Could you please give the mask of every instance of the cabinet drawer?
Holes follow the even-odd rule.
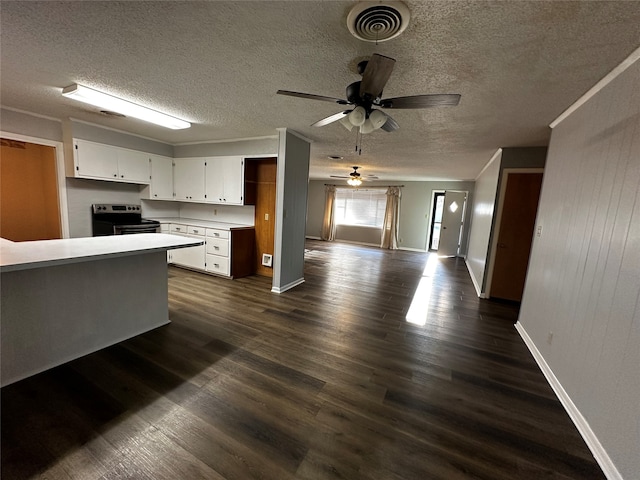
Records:
[[[161,233],[170,233],[170,225],[168,224],[162,224],[161,223],[160,228]]]
[[[212,254],[221,256],[228,257],[229,251],[229,241],[225,239],[216,238],[212,237],[208,237],[206,241],[206,250],[208,254]]]
[[[228,239],[229,237],[229,231],[227,230],[213,229],[206,229],[206,233],[207,237],[219,238]]]
[[[206,229],[202,227],[187,226],[187,233],[195,235],[200,235],[204,236],[205,234]]]
[[[171,224],[170,228],[170,232],[173,233],[181,233],[186,234],[187,232],[187,226],[182,224]]]
[[[231,275],[230,274],[230,266],[228,257],[224,257],[216,255],[208,254],[206,256],[206,271],[216,273],[227,276]]]

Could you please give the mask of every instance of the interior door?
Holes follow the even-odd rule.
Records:
[[[506,176],[506,188],[502,203],[502,211],[489,296],[514,301],[521,301],[525,282],[533,235],[543,175],[542,173],[511,173]]]
[[[438,256],[458,256],[459,250],[463,219],[467,194],[466,192],[446,191],[445,193],[444,208],[442,218],[440,237],[438,248]]]
[[[4,238],[14,241],[57,239],[62,238],[60,209],[59,207],[56,159],[54,147],[7,139],[2,139],[0,162],[0,230]]]

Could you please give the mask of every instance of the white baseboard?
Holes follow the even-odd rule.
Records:
[[[272,293],[277,293],[279,294],[284,292],[295,287],[296,286],[301,284],[305,282],[304,278],[300,278],[286,285],[281,287],[277,287],[273,286],[271,290]]]
[[[398,250],[409,251],[417,252],[422,253],[426,253],[429,251],[422,249],[413,248],[407,247],[399,247]]]
[[[514,326],[527,346],[547,380],[578,430],[596,460],[609,480],[624,480],[621,474],[619,473],[611,459],[586,420],[556,377],[544,358],[519,321]]]
[[[467,260],[465,257],[465,264],[477,294],[479,298],[486,298],[485,294],[481,291],[481,289],[476,280],[472,270],[469,265]]]

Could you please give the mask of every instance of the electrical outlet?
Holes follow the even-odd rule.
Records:
[[[217,215],[217,209],[214,209],[214,216]]]
[[[542,225],[538,225],[537,227],[536,234],[537,237],[540,237],[542,232]]]
[[[547,343],[550,345],[552,345],[553,337],[553,332],[549,332],[547,339]]]

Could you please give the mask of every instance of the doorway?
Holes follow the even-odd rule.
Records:
[[[272,263],[268,264],[268,258],[273,259],[275,240],[276,196],[277,162],[277,157],[271,158],[246,158],[245,172],[250,172],[247,176],[252,189],[255,193],[255,211],[254,215],[255,235],[255,247],[254,270],[257,275],[273,277]]]
[[[1,143],[0,168],[2,172],[0,183],[0,233],[2,237],[14,241],[22,241],[56,239],[62,238],[61,217],[57,177],[56,150],[53,146],[41,145],[3,137]]]
[[[428,251],[437,251],[438,249],[440,237],[445,193],[444,191],[434,191],[433,195],[431,220],[429,230],[429,238]]]

